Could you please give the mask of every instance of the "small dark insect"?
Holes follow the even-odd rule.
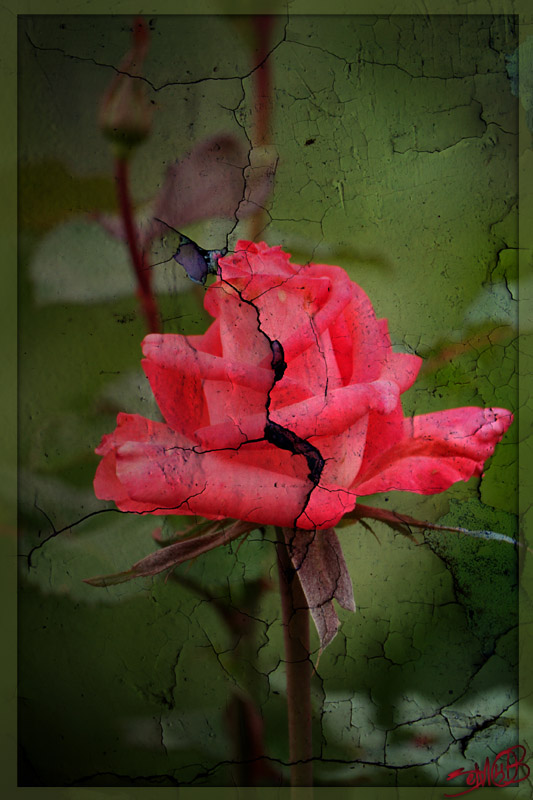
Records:
[[[271,363],[271,365],[274,370],[275,382],[281,380],[286,369],[287,365],[284,359],[284,354],[282,344],[277,340],[272,340],[270,343],[273,356]]]
[[[174,260],[182,266],[191,280],[199,284],[204,285],[208,274],[217,274],[218,264],[218,259],[227,254],[227,247],[220,250],[206,250],[184,235],[179,232],[180,242],[177,252],[173,255]]]

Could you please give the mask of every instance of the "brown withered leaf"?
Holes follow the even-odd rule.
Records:
[[[350,611],[356,611],[352,583],[342,551],[340,543],[334,529],[311,531],[285,529],[284,533],[292,563],[297,573],[319,636],[321,652],[333,640],[340,624],[333,603],[333,598],[344,608]]]
[[[197,536],[202,535],[209,532],[213,532],[223,527],[232,525],[235,521],[228,518],[214,522],[209,520],[200,523],[196,522],[176,531],[167,537],[162,536],[163,526],[157,527],[152,533],[152,537],[157,544],[161,547],[167,547],[177,542],[182,541],[193,534]]]
[[[228,543],[253,530],[257,527],[255,524],[238,521],[227,527],[220,527],[220,523],[214,523],[213,527],[201,535],[193,536],[168,546],[149,555],[137,562],[128,570],[121,572],[91,578],[83,581],[93,586],[104,587],[125,582],[138,577],[145,577],[154,575],[192,559],[214,548]]]

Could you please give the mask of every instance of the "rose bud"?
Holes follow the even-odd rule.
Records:
[[[148,97],[145,83],[141,76],[141,70],[148,51],[149,43],[148,27],[142,18],[137,18],[134,23],[132,47],[121,63],[115,76],[103,98],[99,115],[99,123],[104,134],[118,149],[120,155],[126,155],[150,134],[153,109]]]
[[[219,279],[205,291],[205,308],[214,320],[204,335],[150,334],[143,339],[144,368],[165,422],[155,422],[134,414],[119,414],[117,430],[103,438],[97,452],[102,458],[93,483],[97,497],[115,502],[119,509],[138,513],[199,515],[212,520],[229,519],[308,530],[333,528],[346,512],[353,511],[358,497],[397,489],[424,494],[443,492],[455,482],[481,475],[485,464],[513,420],[506,409],[469,407],[409,417],[403,416],[401,396],[414,382],[422,360],[417,356],[392,351],[386,320],[378,319],[366,294],[340,267],[312,264],[298,267],[280,248],[240,241],[234,253],[219,259]]]

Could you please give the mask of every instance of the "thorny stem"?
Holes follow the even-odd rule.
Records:
[[[268,53],[270,41],[270,36],[274,21],[274,17],[270,15],[253,15],[252,22],[257,43],[256,65],[262,64],[254,71],[254,130],[253,134],[254,146],[260,146],[268,144],[272,101],[271,94],[271,64],[268,58],[264,61]],[[251,237],[252,241],[260,234],[264,223],[264,213],[262,209],[258,209],[251,218]]]
[[[144,256],[139,247],[136,228],[134,221],[129,185],[129,163],[127,157],[117,156],[115,160],[115,177],[117,197],[132,264],[138,284],[138,295],[149,332],[159,332],[159,317],[156,302],[151,289],[149,272],[145,267]]]
[[[313,786],[312,769],[311,686],[312,665],[309,655],[310,636],[309,631],[309,610],[298,575],[292,564],[283,529],[276,526],[278,567],[284,635],[289,737],[289,756],[291,764],[291,787]]]

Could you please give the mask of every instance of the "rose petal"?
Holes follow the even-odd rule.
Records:
[[[194,442],[194,432],[197,428],[202,427],[209,423],[209,416],[199,364],[192,358],[187,358],[183,362],[177,361],[175,369],[169,370],[148,359],[142,359],[141,364],[150,383],[152,391],[163,416],[172,428],[181,434],[188,435]],[[186,349],[186,344],[182,343]]]
[[[244,299],[253,303],[259,314],[262,328],[271,339],[278,339],[282,344],[286,361],[289,365],[300,355],[310,347],[314,349],[313,369],[307,373],[310,379],[321,364],[316,340],[343,310],[352,298],[352,284],[346,273],[341,268],[322,265],[299,266],[290,264],[288,255],[279,248],[269,248],[263,243],[258,245],[245,241],[238,241],[235,254],[219,260],[220,272],[223,280],[236,287]]]
[[[351,425],[347,430],[331,436],[311,437],[308,441],[318,449],[325,463],[320,479],[322,484],[333,484],[341,486],[350,486],[355,479],[360,469],[363,457],[367,435],[369,414],[365,414]]]
[[[249,363],[213,355],[207,352],[200,352],[192,343],[192,338],[180,335],[167,334],[163,335],[152,334],[144,338],[143,345],[143,351],[146,357],[154,364],[169,371],[173,371],[187,374],[189,370],[198,370],[204,380],[225,381],[257,391],[267,393],[273,385],[273,373],[272,368],[264,368],[255,366]]]
[[[264,243],[254,243],[244,240],[238,240],[234,253],[219,260],[219,265],[223,279],[232,284],[240,280],[242,287],[247,286],[253,297],[261,293],[263,276],[272,276],[281,281],[296,274],[301,268],[290,263],[290,254],[284,252],[280,246],[271,247]],[[257,274],[259,282],[256,286],[252,282]]]
[[[296,527],[306,530],[335,527],[345,513],[352,510],[355,506],[357,497],[355,493],[334,485],[318,485],[311,490],[307,504],[296,520]]]
[[[116,448],[121,445],[132,440],[145,441],[149,442],[164,437],[167,441],[171,440],[175,445],[188,446],[189,442],[162,423],[151,421],[139,415],[120,413],[117,417],[117,427],[113,433],[105,435],[95,453],[104,456],[98,467],[94,479],[94,490],[97,497],[104,500],[113,500],[119,509],[140,513],[150,512],[153,507],[153,502],[137,503],[131,500],[127,491],[118,478],[116,472]]]
[[[314,487],[308,477],[309,468],[303,455],[294,456],[289,452],[270,445],[273,470],[264,469],[241,458],[240,452],[195,452],[188,441],[162,423],[155,423],[136,415],[120,414],[116,431],[104,437],[98,451],[104,458],[100,464],[95,479],[95,493],[102,499],[113,499],[121,510],[159,514],[196,514],[212,519],[233,518],[257,523],[293,527],[297,519],[301,528],[328,527],[337,523],[345,511],[354,507],[355,496],[337,486]],[[268,460],[261,456],[260,463],[265,465]]]
[[[287,476],[290,481],[295,478],[299,481],[307,481],[309,472],[309,467],[304,456],[294,454],[287,450],[283,450],[266,441],[261,441],[241,446],[239,450],[239,464],[244,468],[248,465],[253,468],[259,465],[263,469],[277,475],[278,482],[283,482]],[[311,482],[306,485],[311,489]]]
[[[380,455],[360,473],[352,486],[359,496],[392,490],[410,491],[425,494],[442,492],[458,480],[466,480],[482,473],[485,460],[492,454],[497,443],[511,424],[513,417],[506,409],[487,409],[467,407],[409,418],[404,421],[404,439]]]
[[[365,448],[359,474],[365,474],[374,461],[402,440],[405,436],[403,411],[400,398],[396,406],[389,414],[382,414],[371,410],[368,415],[368,425]]]
[[[394,383],[382,381],[377,381],[372,384],[362,384],[340,388],[333,391],[324,398],[316,396],[270,412],[269,417],[272,421],[291,431],[301,438],[305,439],[312,436],[330,436],[345,431],[358,419],[374,408],[386,414],[396,406],[398,394]],[[226,422],[197,430],[196,434],[200,442],[206,447],[216,448],[237,446],[244,441],[258,439],[263,436],[266,419],[266,414],[246,415],[236,426],[230,426]]]
[[[240,463],[238,452],[221,454],[206,452],[200,453],[167,445],[162,441],[157,444],[141,442],[131,442],[118,446],[116,453],[116,475],[132,503],[151,503],[151,513],[197,514],[211,519],[234,518],[264,524],[291,526],[303,507],[311,482],[306,478],[304,458],[298,459],[303,463],[302,476],[298,478]],[[280,458],[288,458],[291,454],[280,452]]]
[[[421,358],[413,354],[396,353],[392,350],[388,328],[388,323],[386,319],[380,319],[378,322],[382,340],[382,346],[385,351],[385,355],[380,376],[384,380],[393,380],[397,385],[402,393],[412,386],[419,372],[422,362]]]
[[[415,381],[421,366],[422,360],[419,356],[412,354],[395,353],[391,351],[388,355],[381,374],[381,379],[394,381],[398,386],[401,393],[405,392],[412,386]]]
[[[329,279],[329,284],[327,300],[312,316],[306,314],[297,330],[286,339],[282,339],[282,343],[286,361],[290,362],[310,347],[317,348],[317,339],[346,307],[349,303],[352,295],[352,285],[346,273],[338,267],[326,267],[322,265],[312,265],[301,269],[298,275],[298,280],[308,282],[314,278],[324,283],[324,279]],[[320,363],[318,359],[319,353],[318,351],[315,367]],[[275,314],[272,326],[275,330]],[[273,330],[270,335],[274,335]]]

